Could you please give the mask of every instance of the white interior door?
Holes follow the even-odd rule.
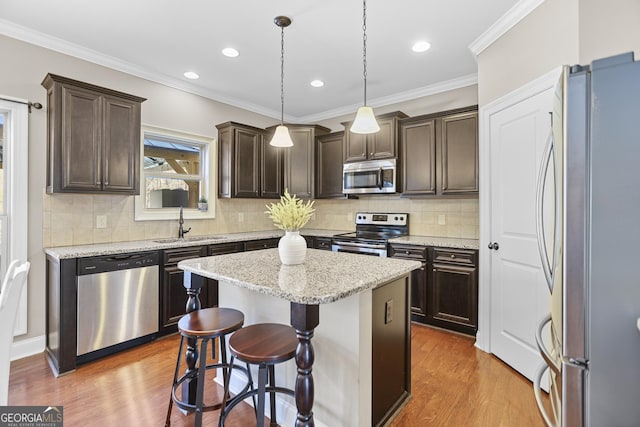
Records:
[[[28,109],[24,101],[14,102],[0,99],[0,280],[3,278],[7,267],[13,259],[27,260],[27,196],[28,188],[27,184],[28,176]],[[25,286],[19,304],[14,335],[19,335],[27,333],[27,286]]]
[[[498,106],[487,111],[489,161],[490,165],[488,175],[489,185],[488,216],[480,220],[488,223],[488,242],[499,245],[498,249],[483,249],[488,258],[489,275],[490,333],[490,351],[525,376],[531,380],[542,360],[535,342],[535,332],[537,324],[550,309],[550,297],[542,270],[536,235],[536,186],[539,167],[550,128],[550,112],[553,106],[553,89],[558,73],[521,90],[509,99],[503,99]]]

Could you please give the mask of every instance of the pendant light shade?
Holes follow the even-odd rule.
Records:
[[[284,119],[284,28],[289,26],[291,23],[291,19],[285,16],[278,16],[274,19],[274,23],[281,28],[281,124],[276,129],[273,137],[270,142],[270,145],[276,147],[290,147],[294,145],[288,129],[284,124],[283,117]]]
[[[380,128],[377,122],[372,108],[367,105],[367,70],[366,51],[367,47],[366,24],[366,0],[363,0],[363,69],[364,91],[364,105],[358,109],[356,116],[350,130],[352,133],[363,134],[369,134],[378,132]]]
[[[377,122],[372,108],[366,105],[361,107],[357,110],[356,117],[350,129],[351,133],[363,134],[367,134],[379,132],[380,128]]]
[[[287,127],[283,125],[277,126],[273,137],[270,142],[270,146],[281,147],[290,147],[294,145]]]

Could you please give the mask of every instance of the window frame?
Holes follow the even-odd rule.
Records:
[[[141,128],[141,135],[140,139],[141,149],[140,162],[139,166],[141,183],[140,188],[140,194],[134,197],[134,221],[177,220],[179,216],[179,207],[149,209],[145,207],[146,176],[144,169],[144,145],[145,135],[154,135],[160,137],[166,137],[185,141],[187,143],[201,145],[203,148],[201,162],[201,169],[203,176],[200,182],[201,194],[208,200],[208,210],[202,211],[196,208],[184,208],[183,213],[184,219],[215,219],[216,198],[215,187],[216,168],[215,155],[217,151],[215,138],[143,124]]]

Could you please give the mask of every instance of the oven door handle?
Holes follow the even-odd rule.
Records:
[[[365,244],[353,242],[341,241],[334,240],[333,243],[335,245],[351,247],[369,248],[376,249],[386,249],[386,245],[380,244]]]

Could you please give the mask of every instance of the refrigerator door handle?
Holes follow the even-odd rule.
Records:
[[[553,133],[551,128],[543,154],[542,161],[537,180],[536,195],[536,230],[538,246],[543,271],[550,293],[553,289],[553,280],[544,231],[543,213],[544,203],[544,188],[546,181],[546,177],[549,165],[551,161],[554,147]],[[554,225],[554,242],[556,238],[556,228]],[[557,223],[558,218],[554,219]]]
[[[547,370],[549,369],[549,365],[543,362],[538,369],[534,377],[533,384],[534,394],[537,406],[540,413],[547,427],[557,427],[557,423],[555,417],[550,417],[545,408],[543,404],[542,398],[541,383],[542,377]]]
[[[547,324],[551,322],[551,313],[543,318],[536,329],[535,337],[538,348],[544,360],[550,369],[551,368],[557,375],[561,375],[561,366],[557,366],[554,362],[550,352],[546,347],[543,340],[542,336],[542,332],[544,328]]]

